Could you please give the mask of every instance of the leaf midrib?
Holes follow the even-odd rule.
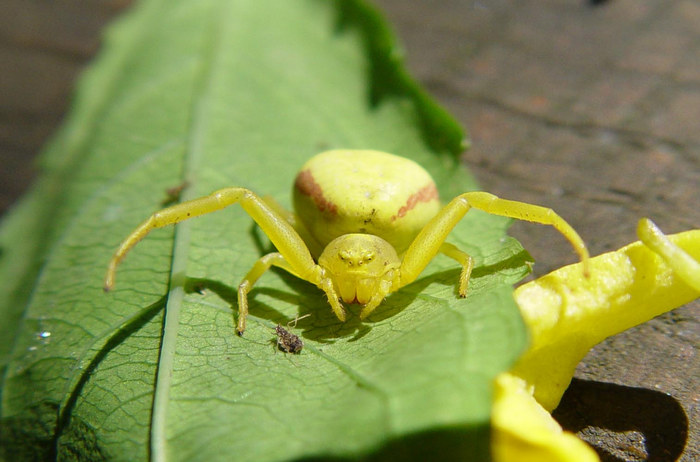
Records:
[[[150,459],[159,462],[167,462],[167,415],[180,320],[185,294],[186,271],[190,245],[190,224],[186,221],[176,226],[173,244],[171,274],[164,316],[164,322],[154,390],[153,408],[150,429]],[[184,190],[181,199],[184,201],[192,199],[192,195],[196,188],[192,187],[197,180],[196,173],[200,167],[203,155],[205,134],[208,119],[207,115],[210,101],[212,78],[221,50],[223,22],[227,15],[212,8],[210,19],[213,26],[206,29],[209,31],[201,55],[201,69],[193,93],[190,127],[188,131],[188,148],[185,150],[182,177],[183,184],[191,185]],[[228,4],[221,3],[223,10]]]

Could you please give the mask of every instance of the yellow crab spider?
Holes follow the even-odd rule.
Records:
[[[116,267],[133,247],[152,230],[215,211],[239,203],[271,240],[278,251],[259,258],[238,286],[239,314],[237,332],[243,335],[248,311],[248,294],[257,280],[273,265],[315,285],[325,292],[331,307],[339,320],[345,321],[346,315],[342,302],[363,304],[359,319],[366,319],[387,295],[414,281],[437,254],[441,253],[457,261],[463,267],[459,279],[459,295],[465,298],[473,263],[470,256],[444,240],[471,207],[493,214],[554,226],[571,243],[586,267],[588,258],[586,246],[573,228],[551,209],[525,203],[505,200],[485,192],[462,193],[442,208],[434,181],[424,169],[413,161],[383,152],[367,150],[333,150],[316,155],[305,164],[297,175],[293,189],[295,215],[241,187],[224,188],[204,197],[175,205],[156,212],[134,230],[121,244],[110,261],[104,286],[107,291],[113,287]]]

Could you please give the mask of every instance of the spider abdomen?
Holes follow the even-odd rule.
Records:
[[[438,192],[435,183],[426,170],[411,160],[379,151],[365,150],[334,150],[322,153],[310,159],[301,169],[294,184],[293,195],[296,214],[315,239],[323,246],[339,236],[354,233],[372,234],[380,237],[392,244],[399,254],[407,248],[418,233],[441,208]]]

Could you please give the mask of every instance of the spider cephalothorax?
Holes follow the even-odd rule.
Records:
[[[429,174],[414,161],[378,151],[333,150],[322,153],[310,159],[301,169],[294,184],[293,193],[296,216],[284,211],[276,204],[266,202],[250,190],[234,187],[222,189],[202,198],[171,206],[153,214],[126,238],[112,257],[105,281],[105,290],[113,288],[116,267],[130,249],[152,230],[239,203],[269,237],[277,250],[260,258],[240,283],[238,290],[239,316],[237,330],[241,335],[245,330],[248,307],[247,295],[259,277],[273,265],[314,284],[325,292],[336,316],[343,322],[347,317],[341,301],[364,305],[359,317],[365,319],[387,295],[414,281],[436,254],[442,253],[460,263],[459,295],[465,297],[473,263],[470,256],[445,240],[453,228],[472,207],[494,214],[550,225],[556,228],[569,240],[584,262],[589,258],[586,247],[576,232],[551,209],[525,203],[505,200],[484,192],[469,192],[459,195],[443,207],[440,202],[436,186]]]

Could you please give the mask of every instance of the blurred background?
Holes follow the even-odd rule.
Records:
[[[553,207],[580,232],[594,254],[610,251],[636,240],[635,229],[639,217],[650,216],[667,234],[700,227],[700,3],[695,0],[550,0],[515,2],[500,0],[376,0],[404,44],[408,67],[416,79],[468,129],[473,146],[463,156],[484,190],[506,197]],[[594,445],[604,461],[700,461],[700,302],[696,302],[615,337],[596,347],[578,368],[576,378],[554,415],[563,425]],[[128,0],[0,0],[0,170],[0,217],[19,199],[37,173],[36,156],[67,112],[76,78],[99,49],[101,28],[130,5]],[[536,259],[535,276],[577,260],[566,241],[547,227],[516,223],[511,230]]]

